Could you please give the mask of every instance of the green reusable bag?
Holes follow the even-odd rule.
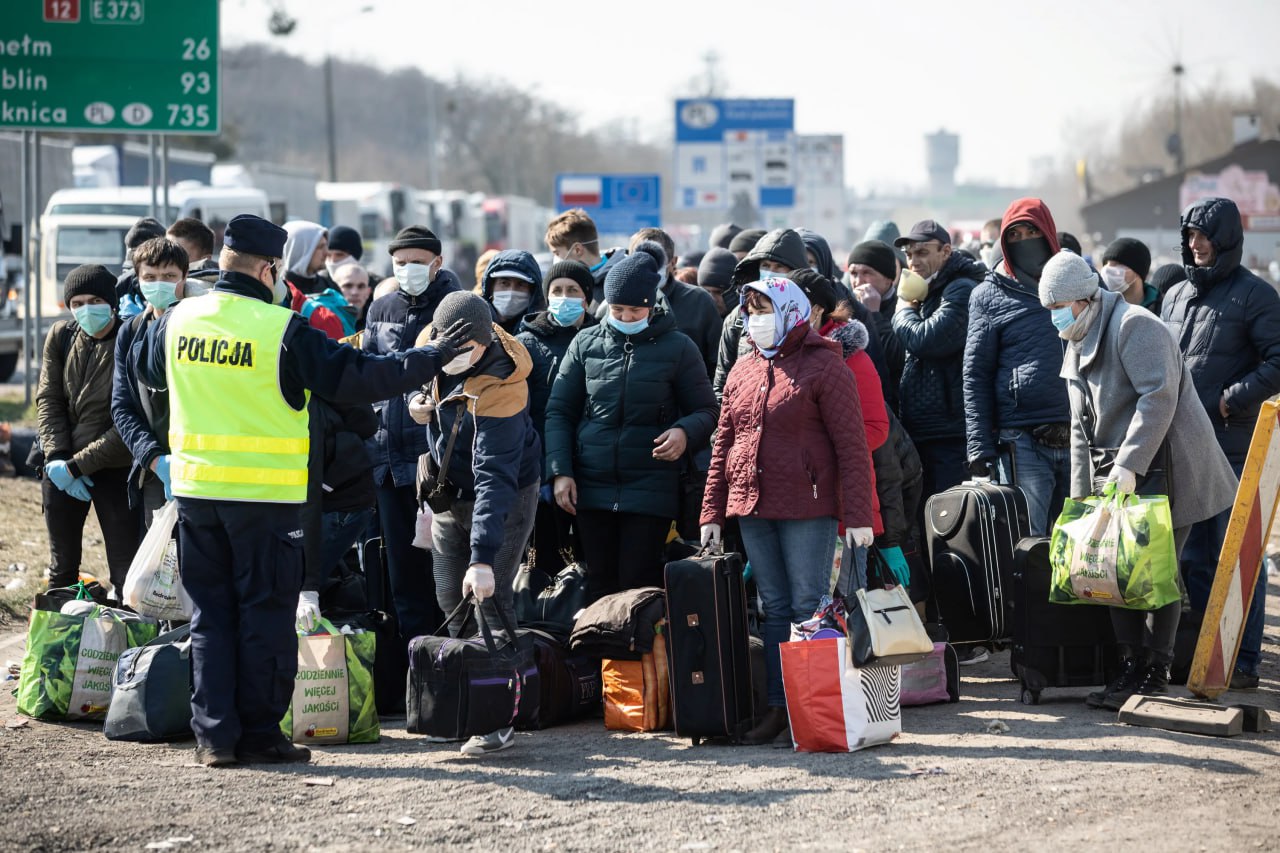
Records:
[[[1049,602],[1065,604],[1099,604],[1137,610],[1154,610],[1181,598],[1176,555],[1168,497],[1162,496],[1119,495],[1110,484],[1101,497],[1092,497],[1079,501],[1068,499],[1052,531],[1050,547],[1052,574]]]
[[[326,619],[321,619],[316,633],[299,633],[299,660],[292,703],[281,722],[281,731],[295,743],[310,744],[374,743],[380,739],[380,728],[375,701],[373,668],[377,636],[372,632],[343,634]]]
[[[115,662],[126,649],[143,645],[158,635],[158,624],[120,617],[119,612],[99,606],[87,615],[70,615],[44,610],[31,610],[27,642],[17,692],[17,709],[19,713],[42,719],[104,719],[113,687]]]

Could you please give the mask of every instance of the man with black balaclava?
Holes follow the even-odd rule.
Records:
[[[1063,342],[1039,302],[1038,287],[1043,267],[1059,249],[1057,231],[1050,211],[1040,199],[1025,198],[1014,201],[1003,216],[1000,234],[1001,260],[971,295],[963,371],[968,466],[972,475],[997,476],[1000,482],[1013,485],[1013,469],[1028,501],[1030,534],[1045,535],[1070,489],[1070,414],[1066,385],[1060,376],[1063,359]]]

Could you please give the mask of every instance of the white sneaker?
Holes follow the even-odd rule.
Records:
[[[514,728],[509,727],[484,735],[474,736],[467,741],[460,749],[461,754],[468,755],[482,755],[501,751],[514,745]]]
[[[986,647],[978,645],[970,648],[967,652],[963,650],[959,650],[958,657],[958,665],[963,666],[969,666],[985,662],[990,659],[990,654]]]

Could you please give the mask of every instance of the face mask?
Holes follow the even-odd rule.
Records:
[[[502,318],[514,317],[524,311],[531,301],[531,294],[515,291],[504,291],[493,294],[493,306]]]
[[[282,276],[275,281],[273,288],[273,294],[274,304],[284,306],[288,304],[290,300],[290,293],[287,284]]]
[[[561,326],[572,326],[585,312],[582,299],[560,296],[549,298],[549,312],[553,319]]]
[[[78,307],[72,310],[73,317],[84,332],[91,336],[96,335],[108,327],[111,322],[115,310],[108,304],[92,304]]]
[[[808,268],[810,269],[814,272],[820,274],[822,274],[818,267],[816,265],[812,265]]]
[[[337,270],[346,265],[356,263],[354,256],[349,256],[345,259],[338,262],[333,262],[326,260],[325,264],[325,268],[330,278],[335,278],[335,274]]]
[[[751,339],[760,350],[774,349],[776,334],[776,326],[774,314],[749,315],[747,319],[746,328]]]
[[[394,274],[402,290],[411,296],[421,295],[428,287],[432,279],[433,271],[431,264],[411,263],[400,265],[394,265]]]
[[[204,279],[187,279],[184,285],[184,298],[191,298],[204,295],[210,292],[215,288],[211,281]]]
[[[1051,310],[1051,321],[1055,327],[1060,331],[1064,331],[1075,322],[1075,318],[1072,312],[1072,307],[1070,305],[1057,308]]]
[[[144,297],[149,304],[161,311],[165,310],[176,301],[176,292],[177,284],[173,282],[159,281],[140,281],[140,289]]]
[[[1042,237],[1018,241],[1009,245],[1009,255],[1008,259],[1017,272],[1021,272],[1038,282],[1045,265],[1052,256],[1047,239]]]
[[[607,317],[609,324],[624,335],[634,335],[639,333],[648,327],[650,318],[646,317],[632,322],[625,322],[620,320],[611,313]]]
[[[1102,268],[1101,272],[1105,286],[1110,292],[1117,293],[1121,293],[1128,289],[1126,278],[1125,270],[1117,266],[1107,266]]]
[[[474,348],[461,353],[448,363],[441,368],[443,372],[450,375],[455,375],[463,373],[472,368],[472,359]]]

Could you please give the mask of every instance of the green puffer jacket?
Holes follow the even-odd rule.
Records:
[[[89,475],[104,469],[131,467],[133,458],[113,423],[110,407],[115,359],[115,342],[121,321],[115,320],[110,333],[100,340],[84,334],[72,320],[54,323],[47,336],[36,397],[39,437],[48,461],[67,460],[74,476]],[[67,335],[72,335],[68,348]]]
[[[607,323],[581,331],[574,339],[562,361],[548,401],[545,428],[548,475],[575,477],[579,509],[609,510],[674,518],[678,510],[680,463],[653,459],[654,439],[671,427],[680,427],[687,434],[687,456],[706,447],[718,419],[718,407],[700,352],[692,340],[677,330],[673,316],[660,307],[653,310],[649,327],[637,335],[625,336]]]

